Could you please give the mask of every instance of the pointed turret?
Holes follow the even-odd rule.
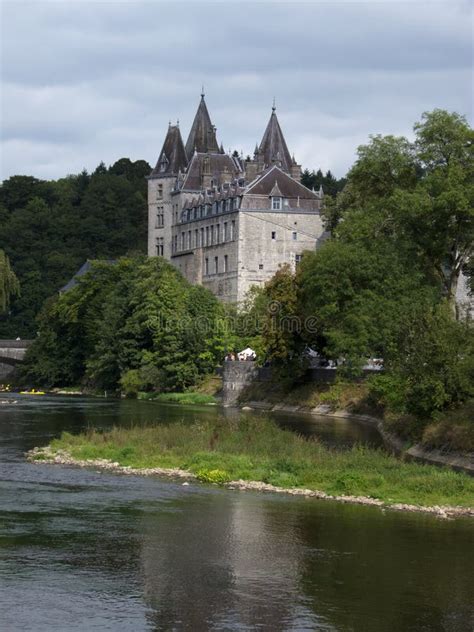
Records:
[[[219,153],[220,151],[217,141],[215,128],[212,124],[207,108],[204,97],[204,93],[201,93],[201,99],[186,144],[186,154],[189,161],[196,150],[199,153]]]
[[[177,126],[169,125],[166,137],[156,165],[151,175],[154,176],[177,176],[180,171],[186,169],[188,162],[186,155],[184,146],[178,124]]]
[[[272,108],[272,113],[260,145],[257,152],[263,157],[264,164],[266,168],[278,163],[284,171],[291,173],[292,159],[287,146],[280,126],[277,118],[275,104]]]

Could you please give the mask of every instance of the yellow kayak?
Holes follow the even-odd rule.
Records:
[[[33,389],[30,391],[20,391],[20,394],[33,395],[43,395],[47,394],[43,391],[40,391]]]

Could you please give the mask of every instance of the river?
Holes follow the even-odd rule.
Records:
[[[80,398],[1,396],[9,402],[0,406],[0,629],[5,632],[101,631],[136,632],[153,630],[226,631],[294,631],[307,630],[373,632],[437,631],[466,632],[474,629],[474,520],[466,518],[447,521],[429,515],[392,512],[369,507],[251,492],[241,492],[196,484],[185,485],[167,480],[116,475],[59,466],[29,464],[24,457],[25,450],[44,444],[64,430],[77,432],[89,425],[106,428],[115,424],[152,423],[181,419],[190,421],[223,413],[215,407],[188,408],[153,403]],[[357,441],[378,445],[372,430],[350,421],[279,415],[278,421],[301,432],[319,435],[324,442],[344,448]]]

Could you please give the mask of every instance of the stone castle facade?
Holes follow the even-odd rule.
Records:
[[[295,268],[305,250],[314,250],[325,237],[320,211],[324,192],[311,191],[300,183],[301,169],[289,152],[274,107],[260,144],[256,146],[253,158],[244,159],[236,154],[228,155],[217,142],[216,127],[212,124],[203,93],[187,141],[183,143],[179,126],[170,124],[156,165],[148,179],[148,255],[163,256],[179,269],[190,282],[204,285],[223,301],[242,302],[252,285],[263,285],[285,263]]]

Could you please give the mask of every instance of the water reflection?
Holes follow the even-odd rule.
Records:
[[[259,629],[277,630],[302,629],[330,629],[312,608],[305,604],[299,587],[301,568],[302,542],[297,538],[296,525],[273,519],[272,514],[279,513],[280,503],[237,492],[234,498],[218,493],[205,497],[187,497],[175,505],[179,511],[165,515],[147,515],[143,523],[144,539],[142,553],[146,599],[153,609],[149,616],[156,629],[167,630],[178,624],[185,629],[236,630]]]

